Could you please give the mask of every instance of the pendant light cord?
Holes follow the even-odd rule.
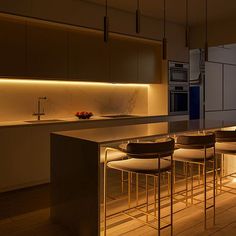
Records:
[[[163,30],[163,37],[166,38],[166,0],[163,0],[164,12],[164,17]]]
[[[205,0],[205,61],[208,61],[208,0]]]
[[[205,39],[207,43],[208,40],[208,0],[205,0]]]
[[[188,49],[189,45],[189,2],[190,1],[186,0],[186,27],[185,31],[186,29],[185,35],[186,33],[185,38],[185,42],[186,40],[185,44]]]
[[[107,31],[109,31],[108,27],[109,29],[109,24],[108,20],[109,22],[108,15],[108,0],[106,0],[105,3],[105,10],[104,25],[104,42],[108,42],[108,36],[109,32]]]
[[[107,1],[109,0],[106,0],[105,13],[106,18],[108,14],[108,2]]]

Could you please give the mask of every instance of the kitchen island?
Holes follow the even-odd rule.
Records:
[[[51,198],[52,202],[51,211],[51,217],[52,221],[61,224],[67,228],[75,235],[84,235],[89,236],[100,235],[100,186],[102,183],[102,179],[100,179],[100,147],[107,146],[113,146],[127,141],[146,140],[155,139],[155,138],[187,132],[211,130],[232,127],[236,125],[236,122],[203,120],[164,122],[114,127],[90,129],[78,130],[59,132],[51,134]]]

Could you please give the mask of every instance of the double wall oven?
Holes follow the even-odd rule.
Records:
[[[189,64],[185,63],[175,62],[171,62],[170,60],[169,65],[169,114],[172,115],[187,115],[189,112]]]

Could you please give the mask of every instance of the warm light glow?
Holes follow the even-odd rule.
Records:
[[[68,81],[63,81],[49,80],[45,80],[21,79],[1,79],[0,77],[0,83],[4,83],[25,84],[49,84],[54,85],[52,84],[63,85],[82,85],[101,86],[120,86],[129,87],[127,86],[136,87],[147,87],[150,85],[148,84],[135,84],[127,83],[123,84],[121,83],[114,83],[96,82],[92,82]]]
[[[236,178],[233,178],[232,181],[232,183],[236,183]]]

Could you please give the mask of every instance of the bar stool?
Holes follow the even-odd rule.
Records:
[[[124,160],[114,161],[107,162],[107,151],[105,156],[104,183],[104,235],[106,235],[107,225],[106,221],[107,219],[106,205],[107,185],[107,168],[114,169],[119,171],[123,171],[128,173],[128,209],[130,209],[130,176],[132,173],[137,174],[141,174],[145,175],[146,179],[146,220],[145,224],[149,226],[148,217],[148,176],[154,177],[154,191],[156,188],[156,178],[158,178],[158,218],[157,216],[158,223],[158,227],[154,227],[158,230],[158,235],[160,235],[161,230],[168,227],[171,227],[171,235],[173,235],[173,170],[173,162],[172,157],[174,149],[175,144],[174,139],[170,138],[160,139],[159,142],[147,143],[137,142],[139,143],[128,143],[125,152],[128,158],[129,159]],[[170,179],[170,224],[161,227],[161,188],[160,175],[164,172],[169,172],[171,176]],[[156,195],[154,195],[154,213],[156,210]],[[170,160],[164,160],[165,157],[170,157]]]
[[[186,206],[188,203],[188,168],[190,165],[191,171],[191,177],[192,181],[191,188],[191,202],[193,205],[193,164],[200,165],[203,167],[204,177],[204,217],[205,215],[204,227],[206,230],[207,210],[213,208],[214,217],[213,218],[213,222],[215,225],[215,171],[216,167],[215,156],[215,137],[214,133],[203,133],[199,134],[191,134],[181,135],[177,137],[176,144],[177,149],[174,153],[173,160],[176,161],[184,162],[186,165]],[[213,204],[207,207],[207,179],[206,174],[207,176],[207,170],[206,165],[209,161],[213,162]]]
[[[225,177],[229,176],[234,177],[235,173],[230,173],[229,175],[225,176],[224,173],[224,164],[225,154],[234,155],[236,155],[236,131],[234,130],[217,130],[219,131],[215,131],[216,139],[216,152],[220,154],[221,154],[221,159],[220,178],[220,189],[222,192],[222,179]],[[228,186],[224,186],[227,187],[231,189],[232,188]]]

